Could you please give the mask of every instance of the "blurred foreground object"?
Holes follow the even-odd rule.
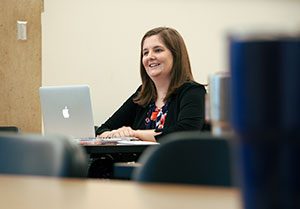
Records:
[[[300,37],[298,33],[289,34],[252,32],[252,33],[240,33],[231,34],[229,40],[229,57],[232,82],[232,125],[237,136],[237,141],[240,164],[240,173],[244,204],[245,209],[293,209],[300,208],[300,168],[299,164],[300,154],[300,73]]]
[[[205,133],[197,131],[192,131],[190,132],[178,132],[167,135],[159,146],[149,147],[142,155],[139,160],[140,166],[135,169],[133,179],[140,182],[152,182],[171,183],[192,184],[196,184],[216,186],[233,186],[232,177],[231,155],[229,142],[228,138],[213,136],[209,133]]]
[[[0,174],[27,175],[49,176],[62,177],[86,177],[87,173],[87,157],[85,152],[82,147],[67,137],[58,135],[54,135],[44,136],[32,134],[16,134],[0,133]]]
[[[210,76],[209,81],[209,85],[210,89],[209,93],[210,99],[210,114],[212,126],[212,134],[215,135],[227,135],[232,133],[230,123],[230,108],[231,104],[230,87],[230,74],[227,72],[219,72],[221,73],[216,73]]]

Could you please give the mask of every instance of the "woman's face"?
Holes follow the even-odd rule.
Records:
[[[160,35],[154,35],[149,37],[148,37],[144,40],[143,44],[142,53],[143,54],[142,61],[143,65],[146,70],[147,73],[152,80],[158,79],[169,79],[170,77],[171,71],[173,64],[173,57],[171,51],[164,45],[159,36]]]

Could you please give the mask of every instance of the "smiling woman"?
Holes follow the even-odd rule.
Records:
[[[171,52],[163,43],[158,35],[154,35],[144,40],[142,61],[145,68],[146,72],[149,76],[155,83],[160,82],[161,79],[167,86],[170,82],[170,76],[173,63],[172,53]]]
[[[157,141],[163,136],[170,133],[180,131],[201,130],[204,123],[204,100],[206,92],[204,86],[194,81],[190,65],[188,53],[183,39],[179,33],[174,29],[166,27],[158,27],[147,32],[142,39],[141,44],[140,72],[142,84],[132,96],[103,124],[96,131],[100,137],[117,137],[130,136],[138,138],[141,140],[152,141]]]

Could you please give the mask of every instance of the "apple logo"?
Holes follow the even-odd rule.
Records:
[[[63,117],[67,119],[68,118],[70,117],[69,110],[66,105],[62,111]]]

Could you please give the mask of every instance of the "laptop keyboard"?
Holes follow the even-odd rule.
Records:
[[[93,137],[89,137],[85,138],[79,138],[74,140],[78,141],[81,144],[111,144],[116,143],[122,141],[140,141],[139,139],[132,137],[115,137],[111,138]]]

